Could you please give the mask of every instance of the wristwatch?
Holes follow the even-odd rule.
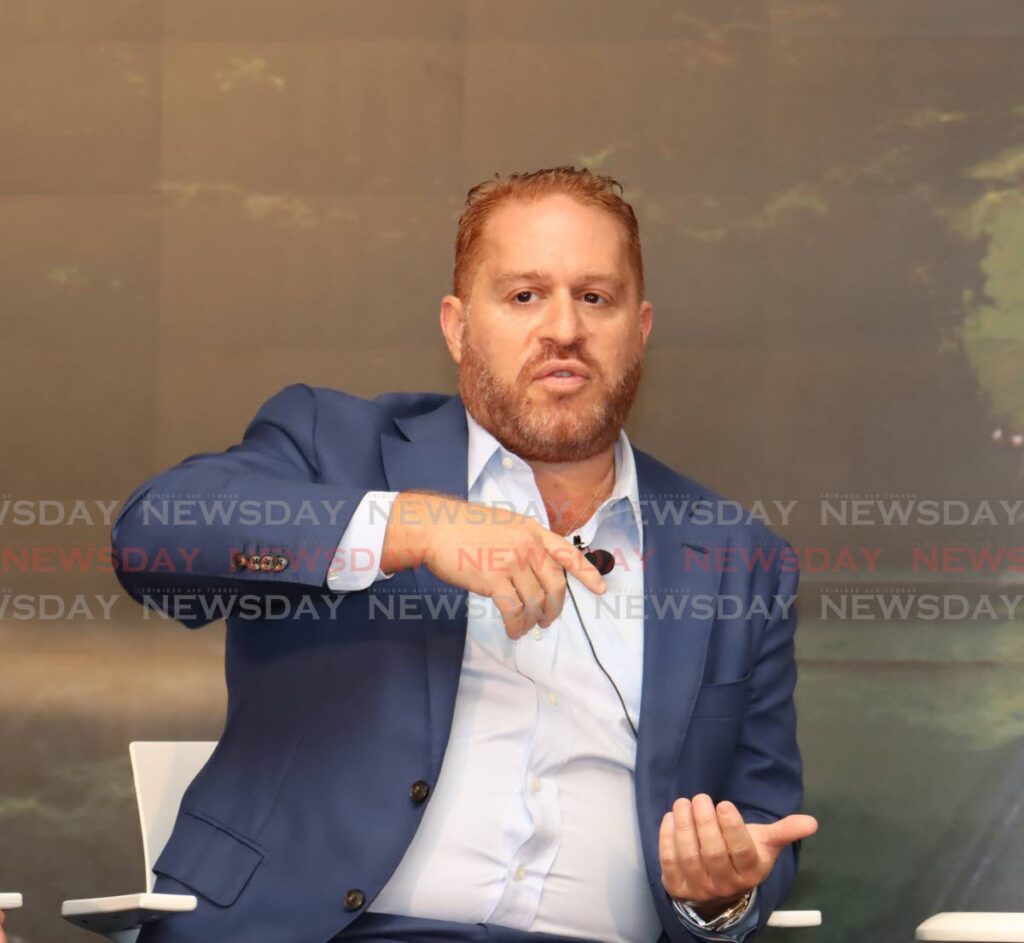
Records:
[[[755,889],[750,889],[742,897],[722,912],[711,918],[706,920],[699,915],[694,908],[702,902],[691,900],[676,901],[685,912],[687,917],[702,929],[713,931],[719,930],[744,913],[750,903]]]

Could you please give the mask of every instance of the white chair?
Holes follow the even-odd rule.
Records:
[[[1004,912],[947,912],[934,915],[917,926],[916,939],[922,941],[945,941],[949,943],[1024,943],[1024,913]]]
[[[129,747],[142,835],[145,870],[145,893],[109,897],[63,901],[61,913],[68,921],[78,926],[98,933],[117,943],[134,943],[143,923],[155,921],[169,914],[195,910],[198,901],[194,895],[152,894],[155,878],[152,867],[170,836],[183,793],[213,751],[216,742],[132,742]]]
[[[820,910],[776,910],[770,916],[766,926],[777,928],[795,928],[816,927],[822,925],[822,916]]]
[[[0,892],[0,911],[11,911],[16,909],[20,909],[23,905],[23,899],[22,894],[10,892]]]
[[[146,893],[100,898],[68,900],[62,904],[62,916],[77,926],[103,935],[117,943],[134,943],[143,923],[157,920],[169,914],[196,910],[197,900],[194,895],[155,894],[151,892],[155,881],[152,867],[170,837],[184,791],[211,755],[216,742],[133,742],[129,746],[142,834],[146,881]],[[767,926],[786,928],[821,926],[821,911],[814,910],[774,911]]]
[[[10,911],[21,908],[23,904],[22,894],[10,892],[0,892],[0,911]]]

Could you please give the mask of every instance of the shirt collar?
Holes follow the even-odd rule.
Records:
[[[623,428],[620,432],[614,448],[615,480],[608,502],[610,508],[617,500],[627,499],[632,510],[637,534],[642,536],[642,518],[639,500],[638,482],[632,446]],[[482,473],[497,451],[502,458],[509,457],[519,464],[524,460],[505,449],[491,433],[477,422],[466,408],[466,416],[468,431],[468,492],[472,491]]]

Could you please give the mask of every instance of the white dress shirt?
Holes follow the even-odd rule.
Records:
[[[399,865],[368,910],[469,923],[483,922],[615,943],[655,943],[662,931],[645,870],[635,808],[634,779],[636,744],[615,691],[596,663],[568,593],[560,616],[546,629],[535,628],[518,641],[510,640],[492,600],[469,592],[466,642],[448,747],[420,825]],[[639,722],[643,653],[642,521],[633,452],[624,430],[614,448],[615,482],[610,497],[576,530],[585,544],[611,551],[617,560],[601,602],[573,577],[568,577],[596,652],[620,691],[634,725]],[[549,526],[548,516],[529,464],[507,450],[468,414],[468,500],[506,507]],[[386,576],[375,567],[352,570],[344,562],[369,549],[379,564],[392,492],[368,492],[341,539],[326,585],[335,592],[357,591]]]

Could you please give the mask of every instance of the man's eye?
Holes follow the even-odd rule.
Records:
[[[590,303],[596,304],[600,303],[604,300],[602,296],[595,292],[588,292],[583,295],[584,300]]]
[[[529,296],[535,294],[529,290],[523,290],[515,294],[514,299],[518,302],[525,303],[529,301]]]

